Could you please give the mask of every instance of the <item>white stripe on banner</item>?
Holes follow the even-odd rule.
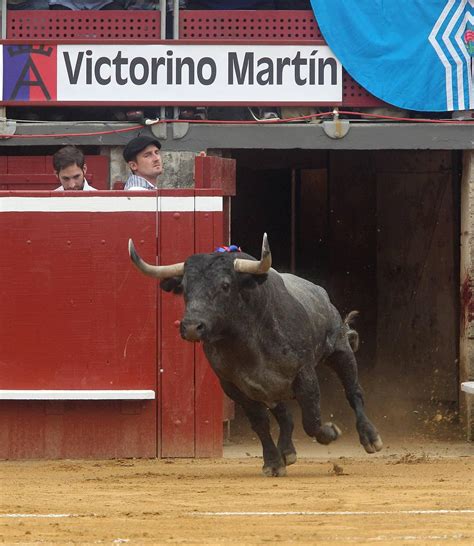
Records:
[[[455,36],[455,40],[458,45],[459,49],[462,53],[464,57],[467,70],[468,98],[467,104],[465,105],[465,109],[474,109],[474,98],[473,79],[472,72],[471,59],[469,54],[466,48],[463,40],[463,36],[468,22],[474,25],[474,17],[471,13],[466,13],[463,19]],[[474,1],[471,0],[470,4],[474,8]],[[471,71],[469,68],[471,65]]]
[[[448,59],[442,50],[437,40],[437,35],[442,25],[443,24],[456,0],[448,0],[447,4],[435,24],[429,36],[429,40],[432,46],[435,50],[445,69],[446,83],[446,97],[447,101],[446,108],[448,110],[453,110],[453,101],[452,78],[452,69]]]
[[[448,24],[442,36],[443,41],[452,57],[454,60],[456,67],[456,87],[453,86],[453,91],[457,87],[457,94],[458,102],[457,109],[461,110],[465,110],[464,101],[464,93],[463,70],[463,63],[452,42],[452,36],[453,30],[458,21],[461,16],[467,2],[467,0],[461,0],[457,9]]]
[[[156,195],[148,197],[119,196],[115,197],[104,196],[50,197],[0,197],[0,213],[5,212],[155,212],[159,210],[163,212],[219,212],[223,210],[223,199],[219,196],[173,197],[164,196],[158,198],[158,207]]]

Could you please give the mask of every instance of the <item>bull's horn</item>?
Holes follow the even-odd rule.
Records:
[[[145,262],[137,253],[132,239],[129,239],[129,254],[131,259],[137,268],[145,274],[160,279],[164,279],[184,275],[184,262],[174,264],[170,265],[158,266],[151,265]]]
[[[234,262],[234,267],[235,271],[243,273],[260,274],[264,274],[268,272],[271,267],[272,262],[271,253],[268,241],[267,235],[268,234],[264,233],[262,245],[261,259],[259,261],[243,259],[236,259]]]

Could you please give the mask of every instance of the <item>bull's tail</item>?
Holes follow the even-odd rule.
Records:
[[[357,351],[359,347],[359,335],[357,331],[350,326],[352,322],[359,314],[358,310],[353,310],[347,314],[344,320],[344,325],[346,329],[346,333],[348,340],[353,352]]]

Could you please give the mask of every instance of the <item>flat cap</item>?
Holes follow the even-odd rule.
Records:
[[[123,152],[123,156],[126,162],[133,160],[139,152],[140,152],[149,145],[154,144],[161,150],[161,143],[156,139],[150,136],[139,136],[134,138],[124,147]]]

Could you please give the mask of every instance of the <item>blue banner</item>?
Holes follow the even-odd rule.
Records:
[[[474,109],[473,72],[474,37],[474,0],[311,0],[312,7],[325,40],[349,74],[361,85],[378,98],[397,107],[421,111],[448,111]]]

